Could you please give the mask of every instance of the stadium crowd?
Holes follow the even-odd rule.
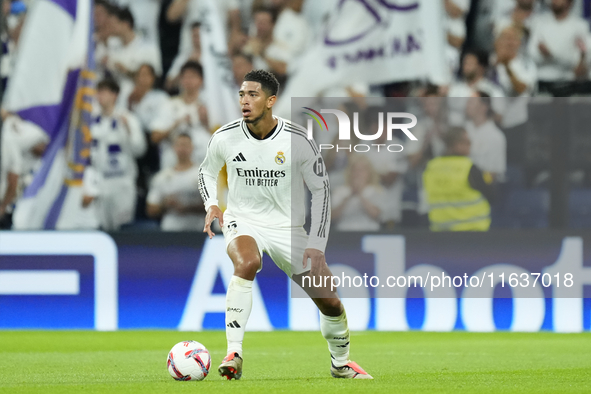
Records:
[[[587,3],[580,0],[496,0],[492,1],[438,0],[444,2],[446,17],[447,60],[456,80],[447,86],[434,86],[423,80],[373,86],[358,84],[324,92],[325,97],[351,97],[351,105],[365,110],[368,128],[373,131],[380,107],[364,105],[364,97],[409,97],[405,102],[421,120],[415,131],[420,143],[410,143],[401,137],[398,143],[404,147],[403,153],[360,156],[355,154],[325,156],[333,191],[333,226],[341,231],[367,231],[428,225],[429,197],[422,178],[430,160],[459,150],[457,144],[465,142],[458,128],[465,131],[470,148],[466,152],[488,186],[506,183],[507,169],[523,163],[530,97],[584,93],[591,74],[591,38]],[[165,231],[202,230],[204,213],[198,190],[198,166],[204,158],[209,137],[216,127],[208,120],[208,99],[203,93],[204,70],[201,64],[201,0],[94,0],[95,58],[97,65],[97,95],[92,128],[92,164],[85,173],[83,205],[95,212],[83,227],[118,231],[122,226],[153,229],[158,225]],[[256,68],[273,72],[284,87],[296,62],[317,38],[337,0],[216,0],[226,33],[236,91],[246,73]],[[38,167],[48,139],[40,129],[3,110],[0,192],[0,216],[4,227],[10,226],[10,212]],[[18,48],[20,33],[30,1],[3,1],[1,77],[3,88],[9,80]],[[483,194],[494,207],[496,193],[488,191]]]

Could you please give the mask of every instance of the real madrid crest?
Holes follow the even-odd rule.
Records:
[[[275,156],[275,161],[278,165],[282,165],[285,163],[286,159],[283,152],[279,151],[277,154],[276,158]]]

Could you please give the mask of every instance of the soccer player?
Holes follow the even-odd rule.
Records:
[[[314,142],[308,139],[305,131],[286,120],[272,115],[272,108],[276,101],[279,84],[273,74],[262,70],[255,70],[246,74],[239,92],[242,118],[220,128],[210,139],[205,160],[201,165],[199,184],[206,211],[204,231],[212,238],[211,223],[217,218],[224,234],[228,254],[234,265],[234,274],[228,287],[226,301],[226,331],[228,352],[219,368],[220,374],[228,379],[241,379],[243,356],[242,346],[246,325],[252,308],[252,286],[257,272],[262,269],[262,253],[267,253],[282,270],[307,292],[319,309],[321,332],[327,341],[331,357],[331,375],[338,378],[372,379],[370,375],[349,359],[349,329],[343,306],[334,289],[305,287],[304,277],[331,276],[324,254],[330,225],[330,199],[328,178],[322,158]],[[227,209],[223,215],[217,201],[217,177],[223,165],[227,166],[229,192]],[[304,181],[312,195],[310,236],[303,229],[305,218],[305,198]]]

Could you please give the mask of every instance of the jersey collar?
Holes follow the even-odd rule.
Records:
[[[284,123],[282,119],[274,116],[272,117],[278,121],[278,123],[274,128],[264,139],[260,139],[254,134],[250,130],[244,120],[241,120],[241,128],[247,139],[255,141],[266,141],[275,139],[282,129],[283,129]]]

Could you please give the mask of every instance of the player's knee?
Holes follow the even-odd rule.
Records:
[[[342,314],[343,310],[342,304],[339,298],[336,297],[332,298],[324,298],[319,305],[319,310],[320,308],[321,313],[327,316],[338,316]]]
[[[235,271],[238,272],[249,275],[255,275],[260,267],[261,262],[259,256],[242,256],[237,259],[235,266]]]

